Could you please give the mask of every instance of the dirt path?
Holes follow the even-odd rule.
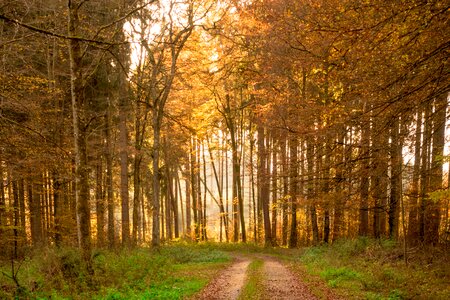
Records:
[[[264,275],[265,294],[263,299],[301,299],[318,299],[312,295],[306,285],[298,280],[285,266],[275,259],[266,257],[264,260],[264,265],[263,269]]]
[[[290,299],[313,300],[317,299],[309,290],[306,284],[299,281],[297,277],[285,266],[277,260],[271,257],[257,255],[258,259],[264,260],[264,264],[262,268],[262,277],[264,290],[259,292],[258,299],[277,300]],[[220,272],[218,276],[198,295],[193,299],[211,299],[215,300],[230,299],[238,299],[239,296],[247,280],[246,276],[247,268],[251,261],[251,258],[238,256],[233,264],[229,267]]]
[[[249,264],[251,260],[247,258],[243,257],[236,257],[235,262],[229,267],[220,272],[218,277],[208,284],[204,290],[196,297],[193,299],[200,299],[204,300],[208,299],[215,300],[232,300],[237,299],[246,281],[246,271]]]

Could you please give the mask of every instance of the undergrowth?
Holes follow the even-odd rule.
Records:
[[[175,245],[168,245],[155,250],[146,248],[130,249],[125,249],[118,251],[96,250],[92,253],[94,275],[87,274],[82,267],[81,258],[77,249],[71,248],[47,248],[21,261],[21,268],[18,273],[18,280],[23,289],[19,290],[8,276],[9,268],[8,261],[0,264],[0,299],[131,299],[180,299],[191,295],[201,290],[212,275],[214,270],[219,268],[230,261],[230,256],[225,252],[205,245],[181,244]]]
[[[351,299],[450,299],[450,272],[448,266],[449,253],[441,248],[414,249],[409,254],[409,264],[405,263],[402,246],[390,240],[375,240],[368,238],[359,238],[352,240],[342,240],[330,245],[323,245],[304,249],[297,259],[297,267],[303,265],[308,273],[324,281],[341,296]]]

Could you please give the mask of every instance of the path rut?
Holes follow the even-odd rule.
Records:
[[[289,269],[276,259],[271,257],[257,255],[258,258],[264,261],[262,269],[262,280],[263,290],[259,291],[257,298],[263,300],[313,300],[318,299],[310,291],[307,285],[299,280]],[[219,272],[219,276],[209,283],[201,293],[194,297],[194,299],[229,300],[239,299],[238,298],[247,281],[247,269],[252,259],[244,256],[237,256],[233,264],[229,267]]]
[[[301,283],[291,271],[286,268],[282,263],[272,258],[265,258],[263,270],[264,274],[264,281],[265,291],[262,299],[272,299],[270,300],[278,299],[282,300],[298,299],[302,299],[310,300],[317,299],[309,290],[305,284]]]
[[[220,272],[220,275],[207,285],[203,291],[197,296],[193,299],[199,299],[204,300],[208,299],[215,300],[233,300],[238,299],[240,293],[246,281],[246,274],[247,268],[250,262],[250,259],[241,257],[237,257],[235,262],[229,267]]]

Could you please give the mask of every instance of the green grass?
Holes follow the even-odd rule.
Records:
[[[74,248],[45,249],[23,260],[18,274],[19,290],[10,278],[10,262],[6,261],[0,263],[0,299],[179,299],[183,299],[198,292],[222,269],[229,264],[233,255],[241,253],[250,257],[255,254],[275,255],[288,261],[291,267],[319,298],[328,298],[330,292],[346,299],[450,299],[450,269],[448,265],[450,254],[445,248],[416,248],[411,250],[408,265],[404,263],[402,247],[392,241],[361,238],[352,240],[343,240],[333,244],[301,249],[264,248],[251,244],[231,244],[203,243],[193,244],[182,242],[166,245],[156,250],[145,248],[117,251],[95,250],[93,254],[94,276],[87,275],[81,265],[81,260],[78,250]],[[255,259],[248,267],[248,280],[240,299],[258,299],[263,291],[262,259]]]
[[[164,246],[157,250],[145,248],[133,249],[127,249],[116,252],[104,250],[95,250],[93,254],[93,262],[94,276],[87,275],[81,265],[81,259],[77,249],[71,248],[58,249],[53,248],[45,249],[21,262],[22,266],[18,274],[19,283],[23,288],[19,291],[12,280],[5,275],[11,274],[8,262],[0,265],[0,299],[28,298],[33,299],[181,299],[192,295],[202,289],[217,271],[231,261],[229,254],[210,245],[181,244]]]
[[[349,299],[450,299],[450,271],[447,267],[449,255],[443,248],[416,249],[414,255],[410,254],[410,261],[408,265],[405,264],[401,246],[390,240],[375,240],[367,238],[360,238],[352,240],[342,240],[330,245],[323,245],[292,252],[290,256],[285,258],[290,260],[294,270],[304,275],[303,280],[314,282],[310,285],[315,289],[323,282],[336,294]],[[316,294],[320,297],[324,297],[319,288]]]
[[[263,281],[263,274],[262,269],[264,262],[260,259],[254,259],[249,265],[247,271],[247,280],[241,293],[239,296],[239,300],[254,299],[260,299],[263,294],[264,290]]]

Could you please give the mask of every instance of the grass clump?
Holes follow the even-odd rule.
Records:
[[[321,272],[320,271],[320,276],[326,280],[331,287],[335,287],[339,284],[343,282],[348,282],[359,281],[361,277],[361,275],[357,272],[345,267],[340,267],[342,268],[328,268]]]

